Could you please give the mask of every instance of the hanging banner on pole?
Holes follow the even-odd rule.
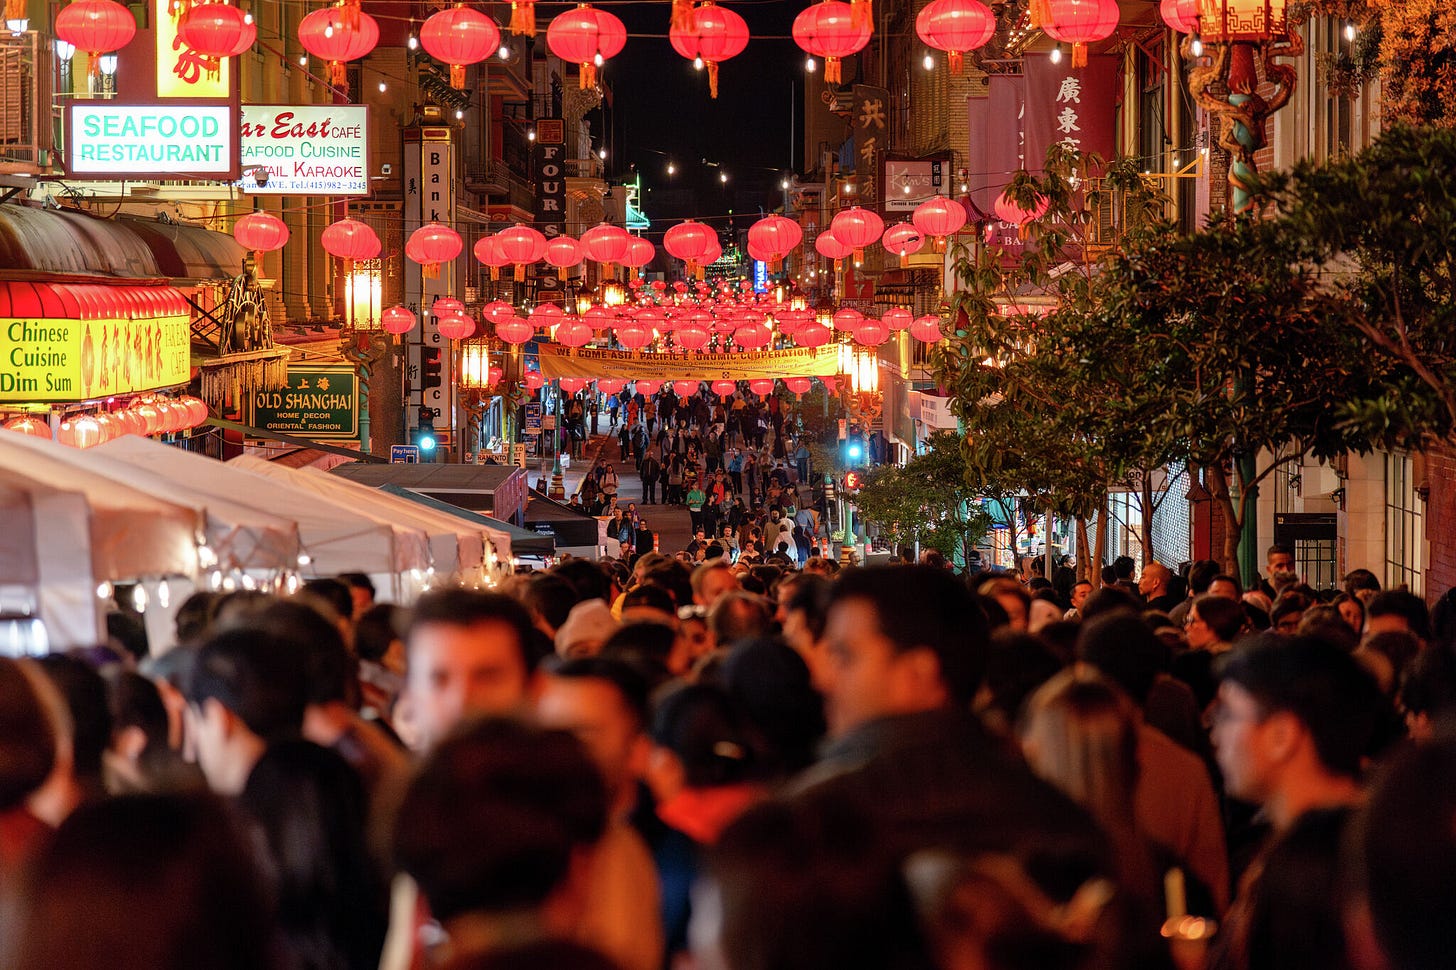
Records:
[[[718,380],[743,380],[834,375],[840,370],[838,346],[724,354],[691,352],[675,354],[569,348],[544,344],[538,349],[541,375],[548,380],[563,378],[646,380],[672,381],[679,380],[713,381]]]
[[[1106,162],[1116,154],[1115,132],[1119,97],[1122,91],[1121,75],[1122,57],[1110,55],[1089,56],[1087,66],[1072,69],[1067,58],[1060,64],[1053,63],[1049,55],[1029,54],[1024,57],[1024,135],[1026,168],[1034,172],[1042,170],[1050,144],[1061,142],[1085,153],[1097,154]]]

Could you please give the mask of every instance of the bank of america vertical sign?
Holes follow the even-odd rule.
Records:
[[[535,191],[535,228],[550,240],[566,232],[565,202],[566,198],[565,178],[564,127],[562,119],[541,119],[536,122],[536,138],[534,150]]]

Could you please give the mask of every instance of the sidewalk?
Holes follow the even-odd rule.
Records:
[[[593,436],[584,450],[585,457],[579,462],[574,462],[564,477],[566,491],[569,496],[579,489],[582,481],[599,456],[614,467],[619,477],[618,506],[625,511],[629,504],[636,504],[638,513],[658,535],[660,552],[670,555],[685,549],[692,538],[691,517],[685,506],[672,506],[659,503],[647,504],[642,503],[643,486],[632,458],[621,460],[619,440],[612,433]],[[662,497],[664,486],[659,482],[658,499]]]

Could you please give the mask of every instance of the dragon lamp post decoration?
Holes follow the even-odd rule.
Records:
[[[1219,144],[1230,153],[1229,179],[1233,214],[1247,212],[1253,205],[1252,189],[1257,170],[1254,154],[1266,144],[1266,121],[1289,101],[1297,82],[1294,69],[1276,59],[1298,56],[1304,52],[1304,41],[1288,21],[1285,0],[1198,0],[1198,31],[1184,38],[1183,55],[1194,65],[1189,78],[1190,92],[1199,104],[1222,118]],[[1261,82],[1274,90],[1265,95],[1260,93]]]

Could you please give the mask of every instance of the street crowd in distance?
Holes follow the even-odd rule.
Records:
[[[32,660],[0,659],[0,960],[5,970],[667,970],[1040,970],[1171,967],[1414,970],[1451,966],[1456,908],[1456,740],[1445,726],[1456,700],[1456,594],[1427,605],[1357,569],[1331,603],[1301,584],[1287,549],[1269,550],[1267,579],[1247,593],[1209,561],[1183,571],[1118,561],[1096,583],[955,574],[938,560],[854,569],[811,555],[802,564],[735,561],[710,540],[699,564],[640,549],[631,563],[572,560],[511,578],[495,591],[432,590],[407,609],[376,602],[367,576],[314,580],[286,600],[255,592],[193,595],[177,614],[174,643],[151,643],[121,619],[108,646]]]

